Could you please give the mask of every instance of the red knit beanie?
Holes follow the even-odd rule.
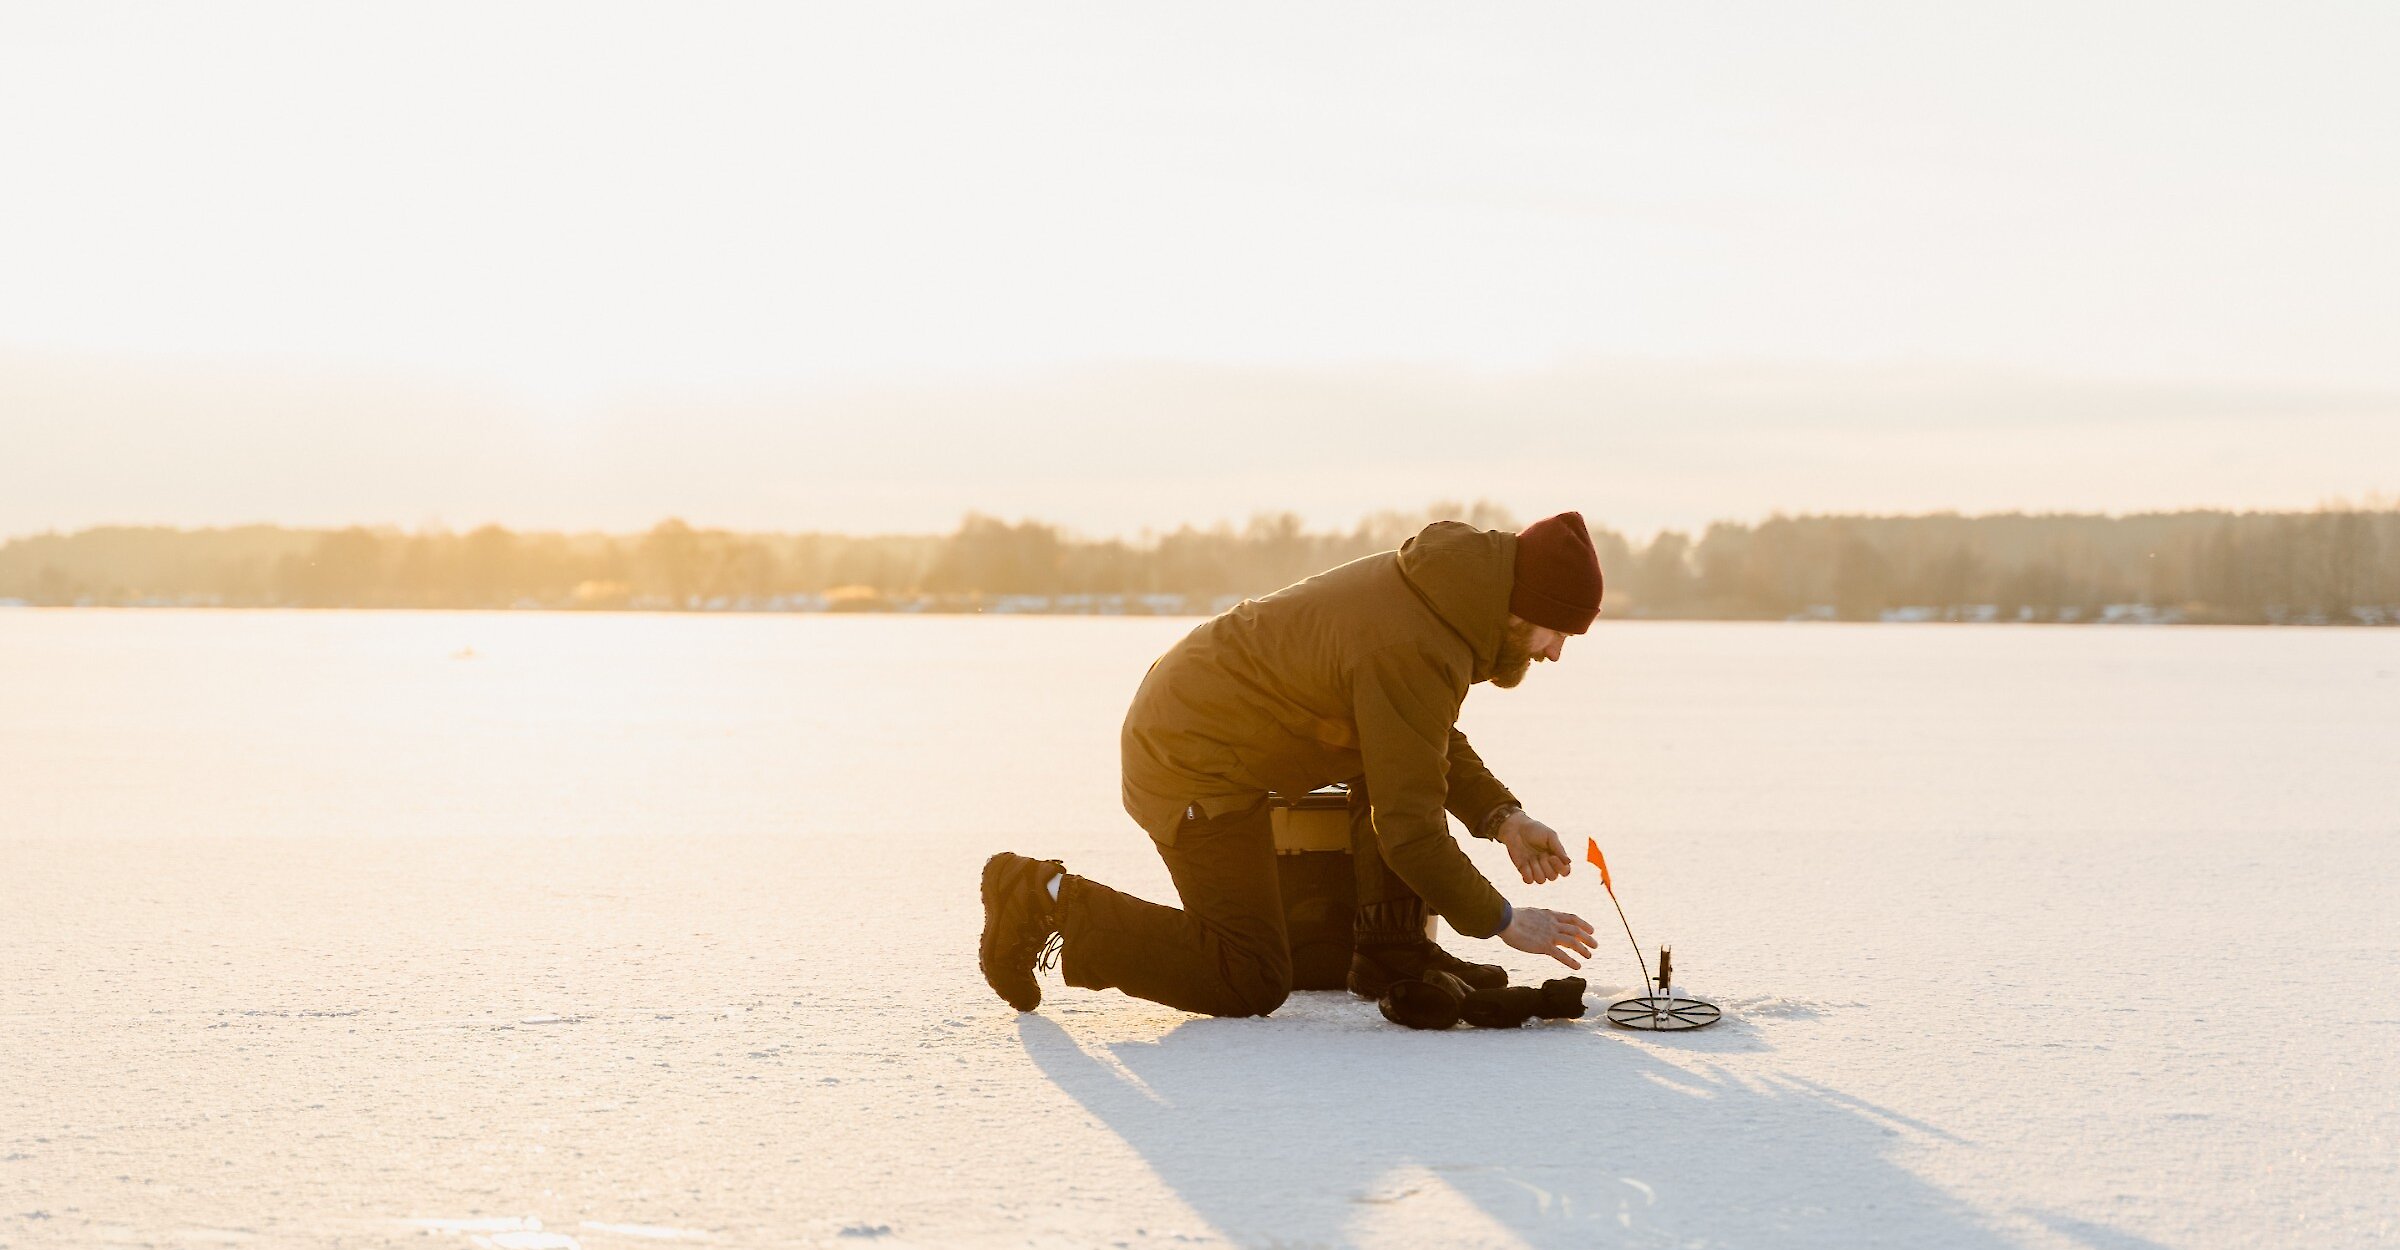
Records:
[[[1585,632],[1596,617],[1602,599],[1603,581],[1596,550],[1580,513],[1566,512],[1534,522],[1518,535],[1514,580],[1509,607],[1513,614],[1537,625],[1576,636]]]

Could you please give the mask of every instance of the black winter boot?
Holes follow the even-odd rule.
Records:
[[[1378,1000],[1396,983],[1419,978],[1429,971],[1445,973],[1471,989],[1498,989],[1508,986],[1506,971],[1498,966],[1472,963],[1450,954],[1430,939],[1419,937],[1413,940],[1396,942],[1371,942],[1362,940],[1355,949],[1346,985],[1355,996]]]
[[[1349,782],[1352,862],[1355,875],[1357,910],[1353,919],[1354,952],[1347,980],[1348,989],[1363,998],[1379,1000],[1395,983],[1419,977],[1428,970],[1445,972],[1471,988],[1500,988],[1507,985],[1506,970],[1494,965],[1472,963],[1447,953],[1429,938],[1425,902],[1386,864],[1373,823],[1368,791],[1362,776]]]
[[[1036,860],[1006,852],[988,858],[982,872],[981,885],[984,919],[978,961],[989,986],[1019,1012],[1033,1011],[1040,1003],[1041,993],[1035,970],[1053,966],[1059,938],[1056,907],[1048,892],[1047,883],[1053,875],[1063,874],[1063,864],[1053,860]]]
[[[1379,1001],[1379,1010],[1387,1020],[1413,1029],[1440,1030],[1451,1028],[1459,1022],[1463,1003],[1470,991],[1453,976],[1433,970],[1421,978],[1399,981],[1391,985]]]
[[[1506,970],[1497,965],[1473,963],[1451,954],[1429,938],[1425,944],[1430,950],[1428,967],[1449,973],[1473,989],[1500,989],[1509,986]]]

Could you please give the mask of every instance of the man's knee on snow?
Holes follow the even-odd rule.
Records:
[[[1293,973],[1287,958],[1267,958],[1239,963],[1229,970],[1227,981],[1228,1001],[1225,1005],[1231,1009],[1215,1013],[1224,1016],[1264,1016],[1270,1014],[1285,1002],[1292,988]]]

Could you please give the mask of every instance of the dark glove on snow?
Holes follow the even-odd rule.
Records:
[[[1464,984],[1449,973],[1429,969],[1420,979],[1395,982],[1379,1003],[1379,1008],[1385,1019],[1412,1029],[1444,1030],[1459,1023],[1462,1005],[1469,992]]]
[[[1585,1010],[1584,997],[1587,987],[1586,979],[1579,977],[1566,977],[1546,981],[1539,989],[1539,1003],[1534,1014],[1544,1019],[1576,1019],[1582,1017]]]
[[[1468,993],[1462,1006],[1461,1017],[1466,1023],[1479,1028],[1518,1028],[1533,1016],[1541,1001],[1539,991],[1531,987],[1518,986],[1499,989],[1478,989]]]
[[[1527,987],[1469,991],[1461,1008],[1461,1018],[1470,1025],[1488,1028],[1517,1028],[1536,1016],[1545,1019],[1579,1019],[1584,1012],[1583,996],[1587,983],[1580,977],[1548,980],[1538,989]]]

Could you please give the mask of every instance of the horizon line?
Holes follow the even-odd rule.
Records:
[[[1479,498],[1471,503],[1443,499],[1415,509],[1394,507],[1364,513],[1348,526],[1309,527],[1297,511],[1260,510],[1238,519],[1223,516],[1210,522],[1184,521],[1171,528],[1146,527],[1131,533],[1094,533],[1032,515],[1005,516],[978,508],[967,508],[949,530],[862,530],[765,528],[702,524],[671,513],[643,528],[516,526],[489,520],[466,526],[359,521],[342,524],[308,524],[261,520],[232,523],[104,522],[70,527],[54,526],[0,536],[0,546],[36,538],[65,537],[108,531],[226,532],[267,529],[299,533],[337,533],[355,530],[408,537],[458,536],[496,529],[510,534],[609,537],[641,536],[669,525],[680,525],[692,532],[762,536],[828,536],[854,538],[939,538],[951,536],[979,519],[1013,527],[1042,526],[1067,539],[1086,542],[1135,541],[1148,536],[1240,530],[1255,522],[1292,519],[1303,534],[1343,534],[1381,520],[1404,518],[1450,519],[1438,513],[1482,513],[1516,521],[1515,512],[1493,501]],[[1696,527],[1661,526],[1650,537],[1668,533],[1700,534],[1717,525],[1757,526],[1777,521],[1848,521],[2050,519],[2123,520],[2217,514],[2231,517],[2400,512],[2400,497],[2370,491],[2358,500],[2333,495],[2307,508],[2245,507],[2205,504],[2132,510],[2016,509],[1971,512],[1949,509],[1913,512],[1879,512],[1777,509],[1750,518],[1718,517]],[[1589,527],[1630,538],[1634,535],[1578,509]]]

